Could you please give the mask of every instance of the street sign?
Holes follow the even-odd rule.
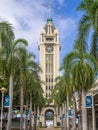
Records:
[[[88,108],[92,108],[92,96],[86,96],[86,107]]]
[[[72,117],[72,110],[70,108],[68,111],[68,116],[71,117]]]
[[[10,100],[10,96],[9,95],[5,95],[4,98],[4,107],[9,107]]]
[[[25,115],[28,116],[29,114],[29,110],[27,108],[25,111]]]

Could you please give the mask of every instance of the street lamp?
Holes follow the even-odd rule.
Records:
[[[4,95],[5,91],[7,91],[3,86],[0,90],[2,94],[2,99],[1,112],[1,130],[2,130],[2,126],[3,114],[3,107]]]

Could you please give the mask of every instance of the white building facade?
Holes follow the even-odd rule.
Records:
[[[59,37],[59,33],[57,29],[55,27],[51,18],[50,18],[46,20],[48,21],[47,22],[43,29],[41,30],[40,37],[39,45],[38,46],[39,50],[40,62],[40,66],[42,70],[41,74],[40,72],[40,76],[41,80],[46,84],[44,84],[42,86],[44,93],[44,97],[47,99],[49,99],[51,95],[51,90],[54,89],[56,83],[55,80],[59,75],[60,61],[60,49],[61,49]],[[57,126],[58,125],[60,121],[59,116],[60,118],[60,110],[57,106],[54,101],[52,103],[44,107],[41,112],[40,117],[40,121],[42,124],[42,126],[45,126],[49,124],[55,126]]]

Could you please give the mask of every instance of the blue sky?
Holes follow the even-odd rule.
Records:
[[[36,56],[38,62],[39,57],[38,59],[39,52],[38,54],[38,44],[40,36],[40,31],[44,26],[46,23],[46,22],[48,15],[48,8],[41,5],[44,4],[48,4],[48,0],[0,0],[0,15],[1,19],[9,21],[12,25],[13,25],[16,38],[23,38],[27,40],[28,40],[29,43],[28,50],[36,55]],[[77,29],[80,17],[81,17],[81,12],[77,12],[76,9],[76,8],[81,0],[51,0],[51,3],[57,8],[51,10],[51,14],[53,21],[54,24],[58,29],[60,33],[60,41],[62,49],[61,48],[60,59],[60,63],[62,63],[62,60],[65,55],[69,52],[72,51],[74,41],[76,37],[77,33]]]

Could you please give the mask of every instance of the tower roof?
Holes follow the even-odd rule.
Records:
[[[53,22],[52,18],[47,18],[47,21],[45,26],[44,27],[45,32],[47,32],[49,29],[50,27],[52,32],[54,32],[55,28],[56,29],[53,23]]]
[[[52,18],[47,18],[47,22],[52,22]]]

